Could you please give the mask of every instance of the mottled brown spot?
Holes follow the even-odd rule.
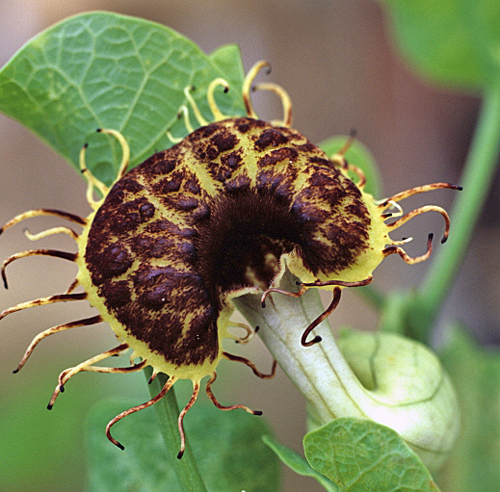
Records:
[[[271,170],[261,172],[258,176],[257,183],[257,190],[266,190],[273,193],[283,180],[286,179],[286,175],[279,173],[277,173]]]
[[[191,134],[191,135],[194,140],[199,139],[206,139],[212,135],[219,129],[219,125],[217,123],[213,123],[203,127],[202,127],[196,131]]]
[[[226,132],[222,133],[219,133],[213,137],[210,141],[212,145],[216,147],[219,153],[225,152],[234,148],[239,141],[237,137],[234,133]]]
[[[210,207],[205,203],[203,203],[191,214],[191,218],[194,223],[206,219],[210,214]]]
[[[120,245],[115,243],[106,247],[101,251],[95,251],[92,246],[88,247],[86,253],[86,260],[94,282],[97,285],[101,284],[103,280],[118,276],[124,273],[131,267],[133,260],[127,249]]]
[[[259,159],[258,164],[259,167],[270,167],[274,166],[278,163],[286,160],[289,164],[293,164],[296,160],[298,156],[298,153],[296,149],[288,147],[277,149],[265,155]]]
[[[144,230],[146,233],[155,235],[159,234],[166,235],[175,235],[187,238],[192,237],[197,233],[193,229],[186,227],[187,228],[182,228],[170,221],[166,219],[160,219],[162,220],[157,220],[147,225]]]
[[[222,154],[234,148],[239,142],[238,138],[234,133],[217,123],[213,123],[192,133],[188,138],[192,146],[190,150],[194,153],[201,162],[212,161],[218,158]]]
[[[250,125],[246,122],[244,122],[237,125],[235,125],[237,129],[240,133],[244,134],[248,132],[250,128]]]
[[[135,180],[128,177],[117,182],[110,191],[108,195],[107,200],[112,208],[119,207],[123,205],[123,203],[129,200],[134,200],[137,194],[145,188]]]
[[[242,162],[241,152],[236,151],[222,156],[221,158],[221,162],[223,166],[227,166],[229,168],[234,171]]]
[[[170,362],[177,365],[202,363],[206,360],[214,360],[218,355],[217,312],[209,303],[201,278],[192,272],[183,272],[171,267],[162,267],[158,268],[142,265],[132,278],[137,299],[133,304],[125,305],[115,311],[117,317],[133,335],[147,343],[150,349],[162,355]],[[187,315],[192,314],[192,321],[186,331],[184,327]]]
[[[143,197],[127,202],[123,202],[119,205],[105,217],[101,215],[96,223],[99,224],[104,220],[109,221],[108,230],[113,234],[131,233],[143,222],[149,219],[152,215],[147,214],[154,214],[154,206],[148,202],[145,197]]]
[[[185,180],[184,185],[184,190],[188,193],[195,195],[200,195],[201,193],[201,187],[198,179],[195,175],[191,175]]]
[[[146,226],[145,231],[149,233],[156,234],[161,233],[167,231],[172,227],[175,225],[166,219],[159,219],[152,222],[151,222]]]
[[[304,223],[313,222],[319,223],[327,220],[329,215],[327,211],[318,207],[312,206],[306,196],[311,194],[310,193],[304,192],[298,195],[293,204],[291,210],[299,221]]]
[[[159,196],[160,195],[167,195],[170,193],[179,191],[182,181],[182,176],[179,175],[172,178],[166,178],[162,180],[154,187],[153,191],[157,192]]]
[[[348,214],[361,220],[362,221],[364,221],[366,217],[367,211],[366,207],[361,203],[357,201],[347,205],[345,209]]]
[[[182,197],[177,200],[175,205],[179,210],[184,211],[191,211],[197,208],[199,204],[199,200],[195,198],[191,197]]]
[[[288,142],[288,138],[280,131],[274,128],[268,128],[261,133],[259,137],[255,142],[255,148],[259,150],[263,150],[269,147],[275,147],[279,145],[283,145]]]
[[[117,182],[113,187],[110,193],[121,191],[132,194],[136,194],[145,188],[142,185],[134,179],[127,175]]]
[[[307,142],[307,143],[296,146],[296,150],[300,153],[307,154],[314,152],[317,150],[317,147],[313,144],[311,142]]]
[[[101,287],[101,292],[105,299],[108,306],[114,309],[121,307],[127,304],[131,301],[131,294],[128,282],[124,280],[115,282],[108,280]]]
[[[325,168],[330,168],[330,162],[326,157],[320,156],[313,156],[315,155],[311,156],[308,158],[310,164],[318,164]],[[335,167],[335,171],[337,175],[340,172]]]
[[[155,208],[154,205],[149,202],[142,204],[139,209],[139,212],[143,220],[148,219],[149,219],[153,216],[155,212]]]
[[[230,194],[238,193],[249,189],[251,182],[250,178],[245,174],[241,174],[230,180],[226,182],[224,186],[225,191]]]
[[[212,178],[221,183],[223,183],[230,178],[233,172],[231,168],[223,166],[216,162],[211,162],[206,165],[209,171]]]
[[[285,203],[290,203],[290,197],[293,193],[292,185],[293,181],[287,173],[278,173],[268,170],[260,173],[257,178],[257,188],[260,192],[273,194],[276,200]]]
[[[147,236],[143,234],[142,235],[132,238],[131,245],[132,251],[136,254],[140,256],[155,258],[160,258],[168,256],[171,252],[173,247],[175,247],[175,242],[164,236]]]
[[[182,241],[177,243],[177,247],[179,252],[184,258],[187,262],[194,263],[197,259],[197,251],[195,245],[191,242],[186,241]]]
[[[175,167],[176,162],[172,154],[175,152],[170,149],[165,151],[159,152],[155,154],[146,160],[142,165],[144,168],[148,168],[149,174],[154,175],[165,175],[173,171]]]

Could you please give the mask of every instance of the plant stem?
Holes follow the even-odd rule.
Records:
[[[182,458],[177,460],[176,456],[180,441],[177,422],[178,420],[179,410],[173,386],[164,397],[153,406],[156,408],[161,431],[165,444],[168,449],[168,455],[173,457],[170,460],[170,465],[174,467],[179,484],[184,492],[207,492],[207,490],[197,466],[197,463],[191,448],[186,439],[186,448]],[[157,395],[161,390],[167,381],[169,377],[160,372],[153,382],[148,385],[152,397]],[[144,371],[147,379],[151,377],[152,371],[151,367],[147,367]]]
[[[413,337],[424,342],[428,342],[431,327],[440,310],[463,260],[471,239],[473,231],[488,194],[495,173],[500,147],[500,80],[488,89],[485,94],[477,126],[462,178],[463,190],[457,198],[452,214],[452,229],[449,240],[445,248],[440,249],[412,307],[409,320]]]

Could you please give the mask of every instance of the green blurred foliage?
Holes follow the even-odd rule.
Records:
[[[444,365],[455,385],[462,407],[462,431],[450,460],[442,473],[440,480],[443,484],[443,490],[447,492],[468,492],[473,490],[480,492],[492,492],[500,490],[500,355],[497,350],[481,348],[462,327],[455,325],[450,328],[450,339],[440,354]]]
[[[185,420],[185,429],[194,452],[200,472],[208,492],[228,492],[244,490],[248,492],[275,492],[279,490],[280,480],[280,470],[279,461],[272,451],[263,443],[262,436],[272,433],[263,418],[251,415],[241,410],[222,412],[213,406],[198,402],[195,410],[188,413]],[[89,451],[90,473],[89,492],[109,492],[122,491],[147,492],[158,490],[181,492],[173,466],[178,449],[166,448],[157,419],[152,408],[141,411],[120,421],[113,430],[114,434],[125,447],[123,453],[106,439],[103,430],[110,419],[125,409],[134,406],[137,402],[111,402],[107,401],[94,408],[89,420]]]
[[[7,375],[9,385],[3,380],[2,401],[10,404],[0,406],[0,441],[1,445],[0,478],[0,491],[5,492],[38,492],[70,490],[74,492],[82,491],[85,485],[87,470],[86,462],[85,427],[88,412],[95,402],[110,395],[125,394],[136,397],[140,402],[148,395],[141,375],[127,375],[127,379],[113,375],[107,377],[97,374],[83,374],[69,382],[65,392],[60,395],[52,410],[48,411],[46,407],[57,383],[56,371],[52,365],[47,364],[47,368],[30,374],[29,382],[23,379],[22,391],[15,382],[20,380],[18,375]],[[57,359],[57,365],[63,367],[74,365],[75,361]],[[103,439],[107,441],[102,427],[101,432]]]
[[[500,47],[500,2],[496,0],[379,0],[387,9],[391,37],[405,59],[416,72],[427,80],[442,87],[468,91],[481,92],[500,76],[500,58],[498,54]]]

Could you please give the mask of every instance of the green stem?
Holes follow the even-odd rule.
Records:
[[[176,396],[172,387],[165,396],[153,406],[156,408],[161,431],[165,444],[168,449],[169,461],[169,465],[173,466],[180,486],[184,492],[207,492],[206,488],[198,468],[192,449],[186,441],[186,448],[182,458],[177,460],[176,455],[180,444],[180,440],[177,421],[179,412]],[[148,385],[152,397],[156,396],[161,390],[167,381],[169,377],[160,372],[152,383]],[[144,371],[147,379],[151,377],[152,371],[151,367],[147,367]]]
[[[472,234],[486,199],[496,168],[500,146],[500,80],[489,88],[485,93],[479,119],[462,178],[463,190],[457,198],[451,217],[452,228],[449,240],[445,247],[440,249],[433,262],[433,266],[421,288],[413,307],[409,320],[411,324],[412,336],[424,342],[428,341],[430,328],[435,320],[450,289],[452,282],[460,267],[470,242]]]

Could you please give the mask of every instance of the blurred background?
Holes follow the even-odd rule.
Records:
[[[196,42],[207,53],[226,43],[239,43],[246,69],[262,57],[270,61],[273,70],[268,79],[285,87],[294,102],[294,127],[315,142],[356,129],[359,140],[368,146],[380,166],[386,196],[420,184],[438,181],[458,182],[481,102],[472,96],[443,92],[418,80],[391,47],[381,5],[373,0],[206,0],[202,1],[100,0],[0,0],[0,62],[2,66],[30,37],[67,16],[90,10],[108,10],[142,17],[170,26]],[[85,490],[85,420],[88,409],[105,396],[121,395],[142,401],[147,395],[143,375],[101,375],[85,373],[73,379],[50,413],[45,410],[60,371],[115,345],[110,328],[104,325],[61,333],[41,343],[24,369],[13,377],[12,373],[29,342],[38,332],[57,324],[89,316],[92,312],[85,302],[41,307],[9,316],[0,323],[0,488],[1,492]],[[86,216],[90,211],[85,199],[85,184],[77,172],[17,123],[0,115],[0,224],[23,211],[35,208],[55,208]],[[500,254],[499,180],[497,176],[469,253],[445,307],[441,326],[450,318],[464,320],[482,344],[500,343]],[[217,385],[220,401],[242,402],[263,410],[281,442],[301,452],[301,439],[305,432],[305,409],[302,397],[280,371],[272,381],[257,380],[246,368],[222,367]],[[8,268],[10,290],[0,290],[0,310],[23,301],[65,291],[76,273],[76,267],[68,262],[37,257],[21,260]],[[384,291],[415,286],[429,265],[408,266],[395,254],[377,269],[374,285]],[[375,329],[377,318],[353,293],[346,292],[337,311],[330,319],[333,329],[346,324],[362,329]],[[34,232],[61,223],[53,218],[39,218],[7,231],[0,240],[0,259],[32,247],[22,233],[24,225]],[[411,235],[416,239],[407,249],[410,254],[420,254],[425,246],[427,231],[442,232],[442,220],[430,214],[411,221]],[[279,104],[273,97],[258,94],[254,103],[261,118],[268,119],[281,115]],[[285,472],[284,491],[322,491],[314,481]],[[272,359],[259,340],[244,347],[244,353],[265,371]],[[405,208],[432,202],[450,209],[454,193],[439,190],[429,197],[405,201]],[[43,246],[75,251],[71,239],[59,236],[46,239]]]

